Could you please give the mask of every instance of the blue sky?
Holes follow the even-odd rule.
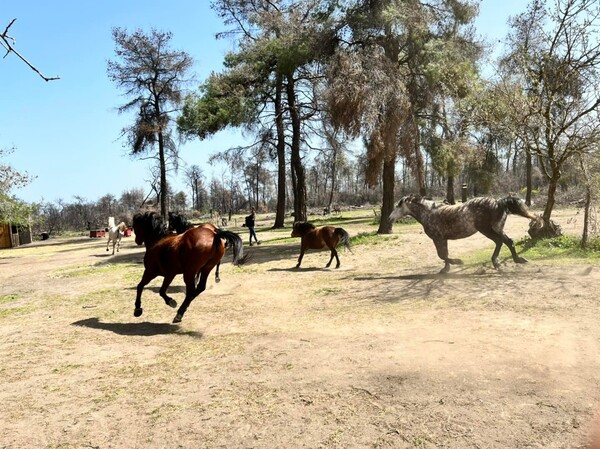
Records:
[[[0,84],[2,103],[0,110],[0,148],[15,147],[16,151],[4,160],[20,171],[26,171],[37,178],[29,185],[13,192],[17,197],[30,202],[63,200],[70,203],[76,195],[94,201],[108,193],[119,197],[123,191],[133,188],[142,188],[148,192],[149,163],[129,157],[120,134],[121,129],[131,123],[131,116],[117,114],[116,108],[127,100],[106,75],[106,61],[114,58],[114,44],[111,34],[112,27],[122,27],[129,30],[154,28],[173,32],[172,48],[185,51],[195,59],[193,88],[214,71],[220,71],[224,53],[233,48],[229,40],[215,40],[215,33],[225,30],[222,22],[210,8],[208,0],[175,0],[170,2],[154,0],[139,0],[90,2],[78,0],[20,0],[3,3],[0,13],[0,26],[3,30],[13,18],[17,18],[9,34],[17,39],[15,48],[46,76],[60,76],[61,80],[45,82],[12,54],[0,60]],[[482,0],[477,24],[478,33],[494,43],[505,36],[507,18],[524,10],[527,2],[523,0]],[[244,141],[240,133],[225,131],[205,141],[188,142],[180,148],[180,155],[186,164],[199,164],[209,177],[214,169],[207,164],[208,156]],[[186,190],[182,167],[178,176],[171,177],[175,190]]]

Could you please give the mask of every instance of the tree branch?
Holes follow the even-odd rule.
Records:
[[[8,34],[9,29],[16,20],[16,18],[11,20],[11,21],[0,36],[0,44],[6,49],[6,53],[3,58],[7,57],[9,53],[13,53],[35,72],[43,79],[46,81],[57,80],[61,78],[59,76],[53,77],[47,77],[44,75],[24,57],[20,53],[14,49],[13,45],[16,41],[13,37]]]

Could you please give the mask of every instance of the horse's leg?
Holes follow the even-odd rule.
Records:
[[[137,286],[137,293],[135,303],[134,316],[137,317],[142,316],[143,310],[141,307],[141,298],[142,292],[145,286],[157,276],[154,272],[150,272],[147,268],[144,272],[141,280]]]
[[[444,268],[439,273],[447,273],[450,268],[450,264],[461,265],[463,262],[459,259],[453,259],[448,257],[448,253],[447,240],[443,239],[438,240],[434,240],[434,244],[435,244],[438,255],[443,261],[444,259],[445,264]]]
[[[523,257],[519,256],[516,251],[513,240],[504,233],[502,233],[502,240],[504,244],[508,247],[511,252],[512,257],[514,262],[517,263],[526,263],[529,261]]]
[[[169,276],[165,276],[163,282],[159,291],[160,296],[162,297],[167,305],[173,308],[177,307],[177,303],[173,298],[169,297],[166,293],[169,286],[173,280],[175,276],[176,275],[167,275]]]
[[[504,232],[499,233],[494,230],[487,230],[481,233],[492,240],[496,243],[496,247],[492,256],[492,261],[493,265],[496,269],[500,269],[500,265],[497,260],[499,254],[503,243],[508,247],[511,253],[514,263],[528,263],[527,259],[524,258],[518,255],[515,248],[513,240],[508,237]]]
[[[301,245],[301,252],[297,263],[296,268],[300,268],[301,263],[305,252],[305,248],[304,245]]]
[[[331,252],[331,256],[329,261],[326,266],[326,268],[329,268],[334,257],[335,257],[336,261],[336,269],[340,267],[340,262],[337,251],[335,248],[330,248]]]
[[[514,261],[518,263],[523,263],[527,262],[527,260],[518,256],[514,247],[513,241],[507,236],[503,233],[499,233],[492,229],[485,229],[480,231],[483,235],[492,240],[496,244],[491,260],[493,265],[495,269],[499,269],[500,265],[497,260],[503,243],[507,245],[511,252]]]
[[[109,244],[111,240],[109,235],[108,241],[107,239],[107,244],[106,251],[109,251]]]
[[[186,295],[184,300],[179,308],[175,317],[173,320],[173,323],[178,323],[182,321],[183,316],[193,299],[206,289],[206,284],[207,280],[210,270],[203,270],[200,276],[200,280],[197,287],[195,284],[196,275],[188,273],[184,274],[184,281],[186,285]]]
[[[215,282],[218,283],[220,282],[219,271],[220,265],[220,261],[216,266],[215,278]]]

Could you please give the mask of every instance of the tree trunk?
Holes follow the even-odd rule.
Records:
[[[415,173],[417,180],[419,191],[419,195],[426,196],[426,184],[425,165],[422,154],[420,148],[420,137],[418,128],[415,124],[416,131],[415,132],[415,145],[414,149],[415,163]]]
[[[277,138],[276,148],[277,148],[278,179],[277,190],[277,201],[275,222],[273,226],[274,229],[283,228],[284,226],[286,202],[286,175],[284,119],[283,115],[282,104],[283,79],[281,75],[277,75],[276,83],[275,110],[275,119]]]
[[[385,160],[383,164],[383,174],[382,178],[383,182],[383,198],[379,228],[377,232],[379,234],[390,234],[393,230],[393,223],[389,218],[389,216],[392,212],[394,208],[394,198],[395,176],[395,167],[396,157],[395,156],[390,160]]]
[[[455,204],[454,185],[454,176],[448,173],[447,180],[446,199],[448,203],[453,205]]]
[[[162,132],[159,131],[158,134],[159,157],[160,171],[160,203],[161,215],[163,219],[166,223],[167,218],[168,208],[168,204],[166,168],[166,161],[164,147],[164,140]]]
[[[530,152],[526,150],[526,197],[525,201],[527,206],[531,206],[532,188],[532,156]]]
[[[292,168],[296,176],[296,184],[294,192],[294,211],[295,221],[306,221],[307,217],[306,202],[306,185],[305,172],[300,155],[301,129],[301,122],[296,103],[295,88],[295,81],[292,74],[286,75],[287,83],[287,98],[292,127],[291,160]]]
[[[331,188],[328,202],[327,206],[327,210],[331,213],[331,207],[332,207],[335,185],[336,168],[337,154],[337,145],[334,143],[332,146],[332,156],[331,179]]]
[[[586,248],[588,244],[589,236],[589,230],[590,212],[592,195],[592,191],[590,179],[587,167],[584,160],[584,156],[581,154],[579,154],[579,159],[580,167],[582,171],[584,176],[585,186],[585,192],[584,219],[582,236],[581,243],[581,248]]]

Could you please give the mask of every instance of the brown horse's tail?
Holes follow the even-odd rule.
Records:
[[[215,244],[222,239],[228,243],[225,245],[231,247],[233,250],[233,265],[242,265],[246,260],[248,256],[243,254],[243,242],[240,236],[234,232],[223,230],[217,229],[215,237]]]
[[[501,208],[509,213],[519,215],[532,220],[538,220],[539,218],[530,212],[522,199],[515,197],[510,196],[503,199],[498,200],[498,204]]]
[[[334,233],[339,236],[340,240],[339,244],[340,243],[344,244],[345,248],[352,252],[350,245],[350,237],[347,231],[342,228],[335,228]]]

